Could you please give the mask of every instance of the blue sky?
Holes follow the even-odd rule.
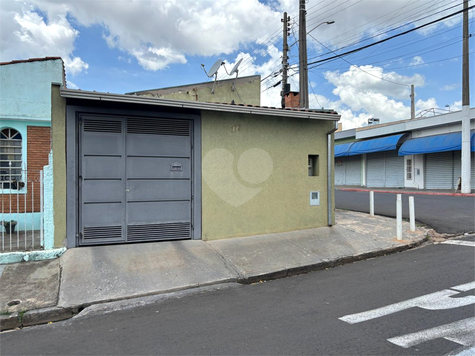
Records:
[[[261,84],[261,105],[279,106],[280,86],[272,88],[280,79],[282,48],[281,16],[284,10],[291,16],[291,33],[289,44],[295,43],[298,32],[298,0],[247,1],[205,0],[200,1],[182,0],[98,0],[67,1],[51,0],[2,1],[0,5],[0,61],[49,56],[61,56],[66,64],[68,87],[118,93],[201,82],[210,80],[201,69],[202,62],[208,70],[216,59],[224,59],[228,69],[241,57],[240,76],[259,74],[264,79]],[[461,94],[462,14],[345,57],[322,63],[309,71],[310,107],[335,109],[342,114],[344,129],[361,126],[371,117],[377,117],[386,122],[410,118],[409,85],[416,85],[416,112],[421,113],[432,108],[438,108],[436,112],[461,109]],[[321,25],[308,35],[308,62],[327,58],[380,40],[462,10],[462,0],[309,0],[307,4],[307,31],[328,20],[336,21],[331,25]],[[298,42],[290,52],[292,90],[298,90]],[[471,83],[475,82],[474,65],[474,36],[470,40]],[[470,34],[475,32],[473,9],[470,13]],[[471,104],[473,108],[475,88],[471,87]],[[218,78],[227,78],[221,67]]]

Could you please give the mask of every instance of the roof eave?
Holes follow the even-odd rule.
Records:
[[[273,116],[297,118],[318,120],[337,121],[340,119],[340,115],[336,113],[321,113],[305,111],[300,111],[255,107],[226,104],[176,100],[172,99],[151,98],[147,97],[127,95],[123,94],[117,94],[94,92],[62,88],[60,92],[62,98],[115,102],[172,107],[200,110],[214,111]]]

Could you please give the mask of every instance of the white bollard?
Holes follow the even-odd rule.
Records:
[[[397,240],[402,240],[402,199],[401,194],[397,194],[396,214],[396,222]]]
[[[368,192],[370,193],[370,216],[374,216],[374,191],[373,191]]]
[[[415,209],[414,200],[414,196],[410,196],[409,199],[409,206],[410,224],[410,231],[416,231],[415,220]]]

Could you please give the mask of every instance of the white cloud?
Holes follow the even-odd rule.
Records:
[[[462,100],[458,101],[456,101],[451,104],[450,106],[450,110],[453,111],[457,111],[462,110]]]
[[[415,107],[417,111],[435,108],[438,108],[438,106],[436,102],[436,99],[432,98],[427,99],[429,100],[425,100],[425,101],[420,99],[415,102]]]
[[[33,6],[15,1],[0,1],[0,20],[2,24],[2,31],[0,31],[0,46],[2,49],[0,56],[2,61],[9,61],[13,59],[23,59],[36,57],[55,56],[59,56],[64,59],[66,70],[69,74],[74,75],[88,68],[88,64],[80,58],[73,55],[74,47],[74,42],[79,34],[77,30],[72,27],[64,14],[52,15],[47,20],[34,10]]]
[[[324,75],[327,80],[338,88],[343,88],[352,87],[357,88],[361,92],[376,91],[385,95],[391,96],[396,98],[405,99],[410,95],[410,85],[413,84],[417,87],[422,87],[424,84],[424,76],[417,74],[410,77],[401,75],[394,72],[389,72],[385,73],[383,68],[375,66],[369,65],[358,66],[352,65],[349,70],[342,74],[338,71],[327,71]]]
[[[165,68],[172,63],[186,63],[186,59],[184,55],[175,52],[169,48],[158,48],[150,47],[146,50],[141,49],[139,50],[131,50],[130,53],[136,58],[138,62],[144,69],[156,71]]]
[[[425,63],[421,56],[415,56],[410,63],[410,65],[418,65],[423,64]]]
[[[79,87],[74,83],[70,81],[67,81],[67,87],[70,89],[79,89]]]
[[[63,58],[65,66],[67,71],[74,76],[84,70],[85,72],[89,68],[89,64],[84,62],[80,57],[75,57],[72,59],[68,58],[70,57],[67,57]]]
[[[186,64],[186,56],[191,55],[213,56],[221,53],[230,54],[241,46],[253,43],[267,37],[270,33],[269,23],[280,23],[280,14],[257,0],[248,0],[237,4],[228,0],[205,0],[201,1],[185,0],[134,1],[122,0],[115,1],[113,6],[107,1],[75,1],[59,6],[57,0],[30,0],[49,15],[53,14],[64,17],[68,14],[74,17],[77,22],[85,26],[98,24],[104,27],[104,38],[110,48],[117,48],[135,57],[140,65],[149,71],[162,69],[173,63]]]
[[[457,83],[453,83],[455,84],[445,85],[439,89],[442,91],[451,91],[455,89],[459,86]]]
[[[406,119],[410,118],[410,107],[405,105],[402,100],[409,102],[410,84],[420,87],[425,85],[424,79],[419,73],[410,77],[401,75],[395,72],[385,72],[381,67],[365,66],[351,66],[347,71],[342,73],[338,71],[328,72],[324,74],[329,83],[334,85],[333,94],[339,97],[339,101],[331,102],[322,96],[318,96],[318,102],[323,102],[325,106],[333,108],[342,115],[342,122],[346,130],[366,124],[368,117],[380,118],[382,123]],[[418,100],[416,106],[419,111],[431,107],[438,107],[435,99],[431,98],[425,101]],[[374,74],[375,76],[369,75],[368,73]],[[400,83],[395,84],[390,82]]]

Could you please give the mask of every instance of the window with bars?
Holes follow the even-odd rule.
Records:
[[[21,135],[17,130],[10,128],[5,128],[0,131],[0,189],[18,189],[20,186],[19,182],[21,181],[22,171],[22,139]]]

